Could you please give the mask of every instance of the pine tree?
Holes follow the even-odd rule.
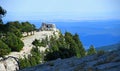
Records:
[[[1,40],[0,41],[0,57],[6,55],[10,53],[11,49]]]
[[[0,24],[3,24],[2,17],[4,17],[7,12],[7,11],[0,6]]]
[[[81,41],[80,41],[78,33],[77,35],[76,33],[73,37],[74,40],[77,45],[76,50],[77,55],[75,56],[80,57],[84,57],[86,52],[83,46]]]
[[[36,39],[31,43],[36,47],[38,47],[40,45],[40,41]]]
[[[21,38],[16,37],[13,33],[7,33],[7,34],[6,38],[3,39],[5,43],[9,46],[9,49],[10,47],[12,51],[19,51],[23,48],[24,44],[20,39]]]
[[[91,45],[88,50],[87,55],[97,54],[96,53],[96,51],[93,45]]]

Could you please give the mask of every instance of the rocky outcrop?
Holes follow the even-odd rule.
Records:
[[[6,58],[1,58],[0,61],[0,71],[15,71],[19,70],[19,66],[18,59],[13,57],[8,57]]]
[[[74,57],[66,59],[59,59],[45,63],[45,64],[34,66],[36,67],[27,68],[20,71],[119,71],[120,69],[120,50],[118,50],[116,51],[107,53],[103,55],[99,55],[99,54],[87,56],[82,58],[78,58]]]

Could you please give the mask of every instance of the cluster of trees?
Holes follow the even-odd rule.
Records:
[[[1,58],[4,54],[5,55],[9,54],[11,50],[8,46],[9,45],[7,45],[2,41],[0,39],[0,56]]]
[[[38,47],[42,46],[44,47],[48,45],[50,47],[45,51],[44,55],[45,53],[44,60],[46,61],[53,60],[59,58],[63,58],[61,59],[68,58],[73,56],[80,57],[78,58],[83,57],[87,55],[97,54],[96,53],[96,51],[93,45],[91,45],[89,49],[86,51],[83,45],[82,44],[82,43],[79,38],[79,35],[78,34],[74,34],[74,35],[69,32],[66,32],[64,36],[60,33],[59,38],[57,38],[53,36],[49,37],[51,38],[49,40],[46,36],[46,39],[40,40],[42,41],[35,39],[32,43],[34,46],[40,48]]]
[[[15,21],[13,22],[8,22],[5,24],[1,23],[3,24],[0,24],[0,40],[3,41],[4,44],[8,45],[8,46],[11,50],[12,51],[20,51],[24,45],[22,41],[21,42],[21,38],[24,37],[22,35],[23,33],[27,33],[28,34],[26,36],[30,35],[28,33],[32,33],[30,34],[33,35],[36,28],[35,29],[35,25],[31,24],[28,22],[24,22],[20,23],[19,21]]]
[[[7,32],[14,33],[17,37],[21,38],[22,37],[22,33],[26,32],[28,37],[29,34],[27,33],[31,33],[31,35],[33,35],[35,30],[36,30],[35,25],[28,22],[22,22],[20,23],[19,21],[15,21],[13,22],[8,22],[5,24],[0,24],[0,35],[2,36],[6,34]]]
[[[24,58],[20,58],[19,61],[19,65],[21,70],[22,69],[28,67],[34,66],[43,62],[41,62],[43,58],[42,52],[41,54],[38,48],[39,47],[33,47],[31,51],[31,55],[27,55],[29,56],[27,57],[24,56]]]
[[[61,59],[68,58],[74,56],[79,57],[83,57],[87,55],[92,55],[97,53],[95,49],[93,45],[91,45],[87,51],[84,48],[79,38],[78,34],[74,34],[74,35],[68,32],[66,32],[64,36],[60,33],[60,34],[59,38],[57,38],[53,36],[52,35],[50,39],[49,40],[46,36],[46,39],[40,40],[42,41],[35,39],[32,43],[34,46],[31,51],[31,55],[27,56],[29,57],[24,57],[24,59],[19,59],[20,66],[20,70],[21,69],[28,67],[34,66],[38,64],[42,63],[46,61],[54,60],[58,58],[63,58]],[[46,51],[41,53],[39,50],[40,46],[46,47],[44,46],[48,45],[49,47]],[[100,55],[103,54],[103,51],[99,51],[101,52],[98,52]]]
[[[57,39],[53,37],[52,36],[49,42],[49,47],[50,47],[48,51],[46,51],[46,56],[44,57],[46,61],[53,60],[59,58],[68,58],[74,56],[81,57],[85,56],[86,52],[79,38],[78,34],[72,35],[71,33],[67,32],[66,32],[64,36],[60,33],[60,37]]]
[[[84,45],[83,47],[81,40],[80,42],[79,35],[78,34],[74,34],[74,35],[68,32],[66,32],[64,36],[60,33],[60,35],[58,39],[57,39],[53,37],[52,36],[48,44],[46,45],[49,45],[49,49],[45,52],[45,55],[44,60],[46,61],[53,60],[59,58],[63,58],[61,59],[68,58],[74,56],[78,57],[80,57],[78,58],[83,57],[87,55],[91,55],[96,53],[96,51],[93,45],[92,44],[87,52],[84,47]]]
[[[21,42],[22,35],[25,31],[26,32],[28,37],[29,34],[27,33],[31,33],[31,35],[34,34],[34,30],[36,30],[35,25],[32,24],[28,22],[22,22],[20,23],[19,21],[9,22],[8,21],[5,25],[2,21],[2,17],[4,17],[6,13],[6,9],[5,11],[0,5],[0,44],[1,42],[0,46],[1,44],[0,49],[0,56],[3,56],[7,54],[12,51],[20,51],[23,47],[24,45],[22,41]]]

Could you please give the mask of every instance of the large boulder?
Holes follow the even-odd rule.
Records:
[[[8,57],[6,58],[1,58],[0,63],[0,71],[15,71],[19,70],[19,67],[17,58],[12,57]]]

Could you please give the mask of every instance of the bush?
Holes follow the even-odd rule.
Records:
[[[45,61],[56,60],[54,59],[61,58],[62,59],[72,57],[73,55],[72,56],[72,51],[70,49],[66,48],[59,48],[59,50],[57,51],[50,52],[46,52],[46,56],[44,58]]]
[[[32,43],[35,47],[40,47],[41,46],[45,47],[47,44],[47,40],[43,39],[42,39],[41,43],[40,40],[35,39]]]
[[[22,69],[28,67],[34,66],[41,63],[40,61],[42,61],[42,55],[40,53],[38,48],[37,47],[33,47],[31,51],[31,55],[30,55],[26,58],[25,56],[24,59],[19,58],[21,59],[19,59],[19,63],[20,69]]]
[[[93,45],[91,45],[88,50],[87,55],[91,55],[96,54],[96,51]]]
[[[21,40],[12,33],[8,33],[6,37],[6,38],[3,39],[5,43],[9,46],[9,49],[10,47],[12,51],[19,51],[23,48],[24,44]]]
[[[40,41],[36,39],[31,43],[36,47],[38,47],[40,43]]]
[[[0,57],[4,57],[2,56],[9,54],[11,50],[10,49],[4,42],[0,40]]]

